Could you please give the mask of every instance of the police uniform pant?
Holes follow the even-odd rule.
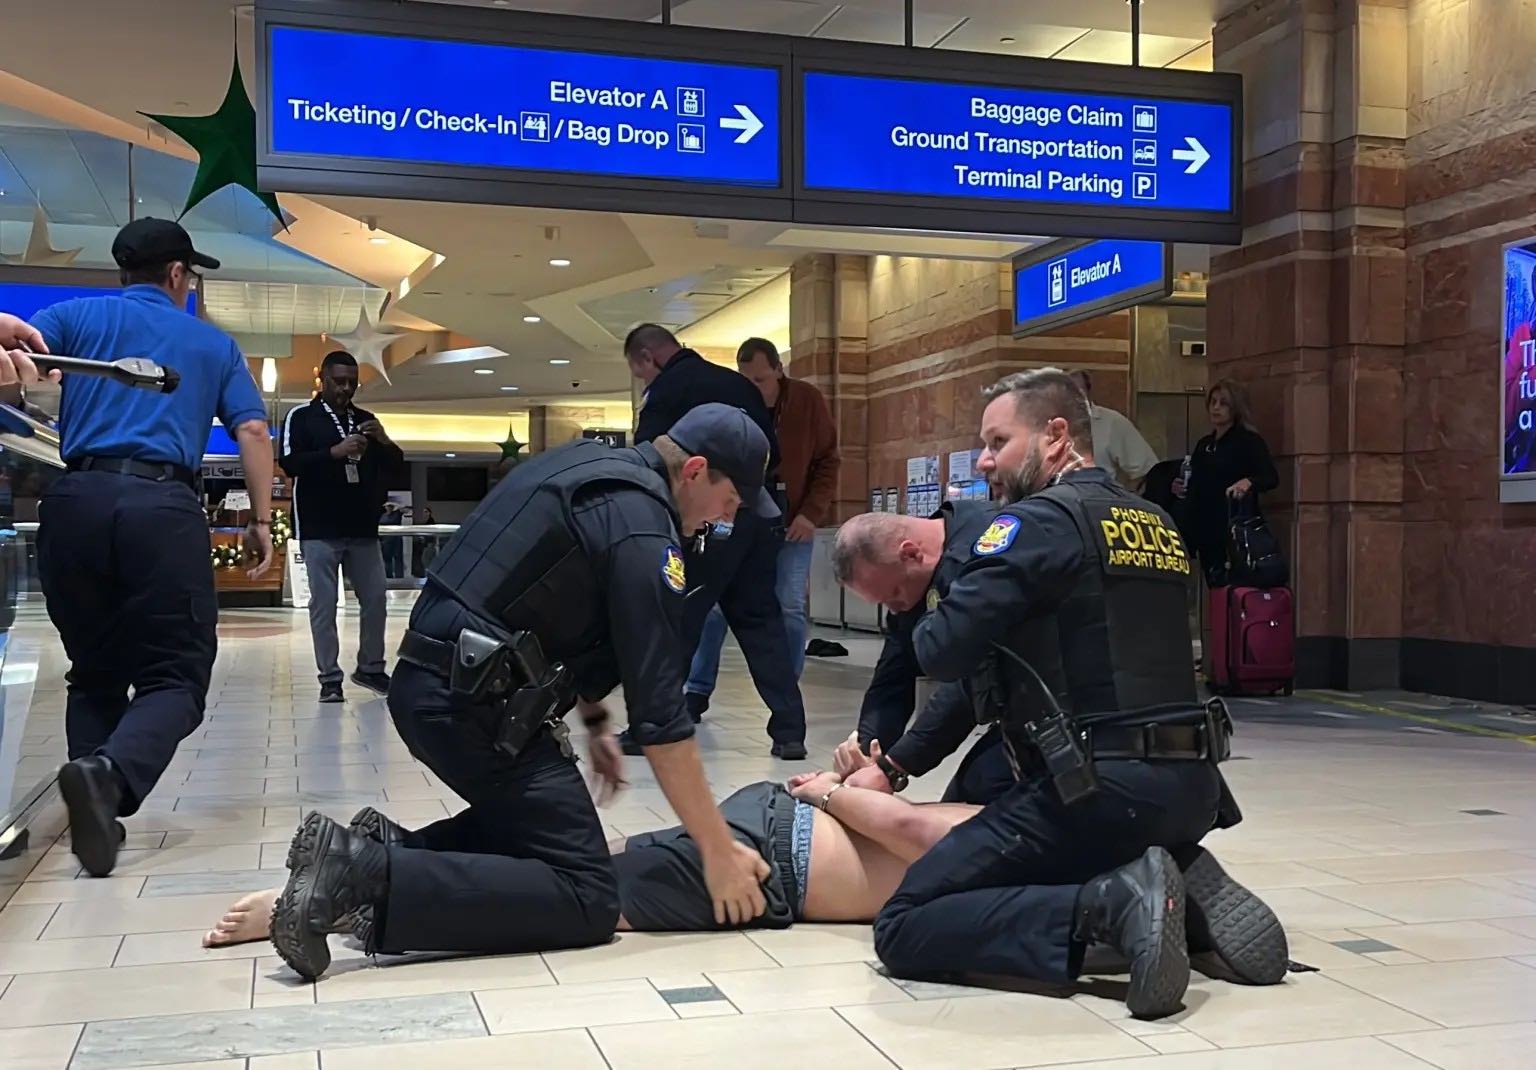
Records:
[[[409,834],[403,846],[389,848],[389,889],[376,946],[384,952],[443,951],[514,953],[587,946],[611,939],[619,912],[617,885],[602,828],[583,777],[549,732],[541,730],[515,759],[494,748],[490,736],[471,713],[455,710],[445,679],[404,662],[397,667],[388,698],[393,720],[409,750],[469,805],[462,812]]]
[[[1221,791],[1217,767],[1205,761],[1100,760],[1096,763],[1101,786],[1095,794],[1069,807],[1061,803],[1049,779],[1026,779],[945,836],[912,867],[875,922],[875,948],[882,962],[898,976],[919,977],[953,973],[983,973],[1062,983],[1078,976],[1085,947],[1075,938],[1076,904],[1082,885],[1102,873],[1138,859],[1150,846],[1172,847],[1198,841],[1213,827]]]
[[[771,713],[766,731],[775,743],[803,743],[805,736],[805,713],[777,587],[779,550],[783,543],[783,532],[773,523],[744,510],[738,514],[729,538],[710,536],[704,554],[689,556],[690,581],[704,589],[688,598],[685,608],[684,637],[690,649],[697,646],[709,610],[718,603],[726,622],[738,640],[757,691]]]
[[[980,738],[962,760],[960,765],[941,797],[941,802],[986,805],[1001,797],[1014,787],[1017,780],[1009,763],[999,730],[994,726]]]
[[[72,665],[67,674],[66,730],[69,759],[104,754],[117,769],[124,793],[118,809],[122,817],[136,812],[174,756],[179,743],[202,723],[216,649],[217,604],[209,561],[210,541],[206,517],[194,492],[185,484],[99,471],[65,473],[49,488],[40,505],[38,568],[49,614]]]

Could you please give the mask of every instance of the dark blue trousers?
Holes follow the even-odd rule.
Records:
[[[691,555],[688,560],[690,580],[698,586],[689,593],[685,611],[684,634],[690,653],[697,642],[709,610],[717,603],[743,651],[753,683],[770,712],[767,731],[774,743],[805,741],[805,711],[791,655],[786,627],[776,588],[779,550],[783,542],[783,529],[744,510],[737,517],[730,538],[711,536],[702,555]]]
[[[601,825],[582,774],[547,732],[540,732],[515,759],[502,754],[473,712],[456,708],[444,679],[403,662],[393,675],[388,701],[393,721],[408,749],[469,804],[457,814],[409,834],[403,846],[389,848],[389,897],[376,943],[382,952],[443,951],[518,953],[586,946],[610,940],[620,914],[617,881]]]
[[[1197,842],[1214,826],[1221,796],[1221,782],[1215,765],[1197,761],[1100,761],[1096,764],[1101,784],[1098,793],[1069,807],[1061,803],[1049,781],[1025,780],[949,833],[914,864],[875,922],[875,948],[882,962],[896,975],[916,978],[955,973],[979,973],[1061,982],[1077,977],[1084,948],[1074,937],[1076,900],[1083,884],[1101,873],[1137,859],[1150,846],[1170,847]]]
[[[173,758],[179,742],[201,725],[217,646],[217,616],[207,520],[193,491],[186,485],[103,472],[73,472],[58,478],[40,503],[38,567],[49,613],[72,665],[67,675],[66,730],[70,760],[97,753],[108,757],[120,772],[127,789],[119,810],[123,816],[135,813]]]
[[[981,736],[963,759],[954,776],[944,791],[941,801],[985,805],[1001,797],[1014,787],[1016,780],[1008,760],[999,729],[994,726]]]

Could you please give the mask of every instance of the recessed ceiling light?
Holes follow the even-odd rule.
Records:
[[[571,260],[564,258],[553,258],[548,261],[550,266],[558,268],[563,268],[571,266]]]
[[[515,385],[503,385],[499,389],[504,392],[517,392],[520,388]]]
[[[369,239],[370,244],[377,245],[382,245],[389,244],[390,240],[387,236],[375,235]]]
[[[549,360],[549,364],[559,366],[568,365],[572,362],[568,359],[560,358],[553,358]]]
[[[473,370],[476,375],[490,375],[494,374],[494,370],[490,368],[478,368]]]
[[[537,315],[525,315],[522,320],[526,323],[533,324],[541,322],[541,317]]]
[[[444,457],[448,459],[452,459],[456,458],[457,454],[450,452],[444,454]]]

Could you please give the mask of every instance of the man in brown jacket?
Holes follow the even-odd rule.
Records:
[[[780,452],[779,472],[785,503],[786,531],[778,559],[776,590],[782,608],[796,681],[802,672],[808,626],[807,589],[816,529],[830,522],[840,464],[837,433],[827,401],[818,388],[806,381],[788,378],[774,343],[762,338],[748,338],[737,350],[738,369],[758,388],[773,416]],[[715,609],[705,623],[685,688],[688,707],[696,716],[706,710],[717,679],[719,658],[726,627],[723,616]]]

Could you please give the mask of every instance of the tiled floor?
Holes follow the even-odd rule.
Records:
[[[1052,996],[903,982],[879,971],[866,927],[807,926],[775,933],[622,936],[605,948],[514,958],[373,962],[338,943],[334,969],[320,984],[301,984],[263,944],[205,953],[198,938],[237,891],[279,882],[284,845],[302,810],[315,806],[342,817],[368,802],[409,823],[440,817],[456,805],[452,795],[405,754],[379,701],[354,693],[345,708],[317,706],[303,621],[286,613],[227,613],[210,714],[140,815],[114,877],[82,879],[66,843],[32,845],[35,865],[0,914],[0,1066],[8,1070],[89,1070],[170,1065],[267,1070],[377,1070],[505,1066],[602,1070],[835,1066],[843,1070],[992,1070],[1060,1064],[1157,1070],[1337,1070],[1526,1067],[1536,1043],[1536,747],[1451,726],[1424,697],[1317,695],[1241,706],[1236,760],[1226,767],[1248,820],[1209,841],[1232,869],[1273,903],[1291,930],[1293,957],[1316,967],[1275,989],[1246,989],[1197,977],[1183,1013],[1159,1024],[1129,1021],[1110,977]],[[727,682],[700,734],[718,791],[793,771],[767,757],[761,709],[731,652]],[[852,724],[867,668],[813,663],[805,680],[813,761],[824,762]],[[46,767],[60,749],[60,661],[29,624],[40,667],[19,753],[28,771]],[[662,796],[638,759],[629,762],[633,788],[603,815],[615,836],[672,823]],[[1515,714],[1479,714],[1478,724],[1521,735]],[[945,783],[942,770],[919,787],[931,796]]]

